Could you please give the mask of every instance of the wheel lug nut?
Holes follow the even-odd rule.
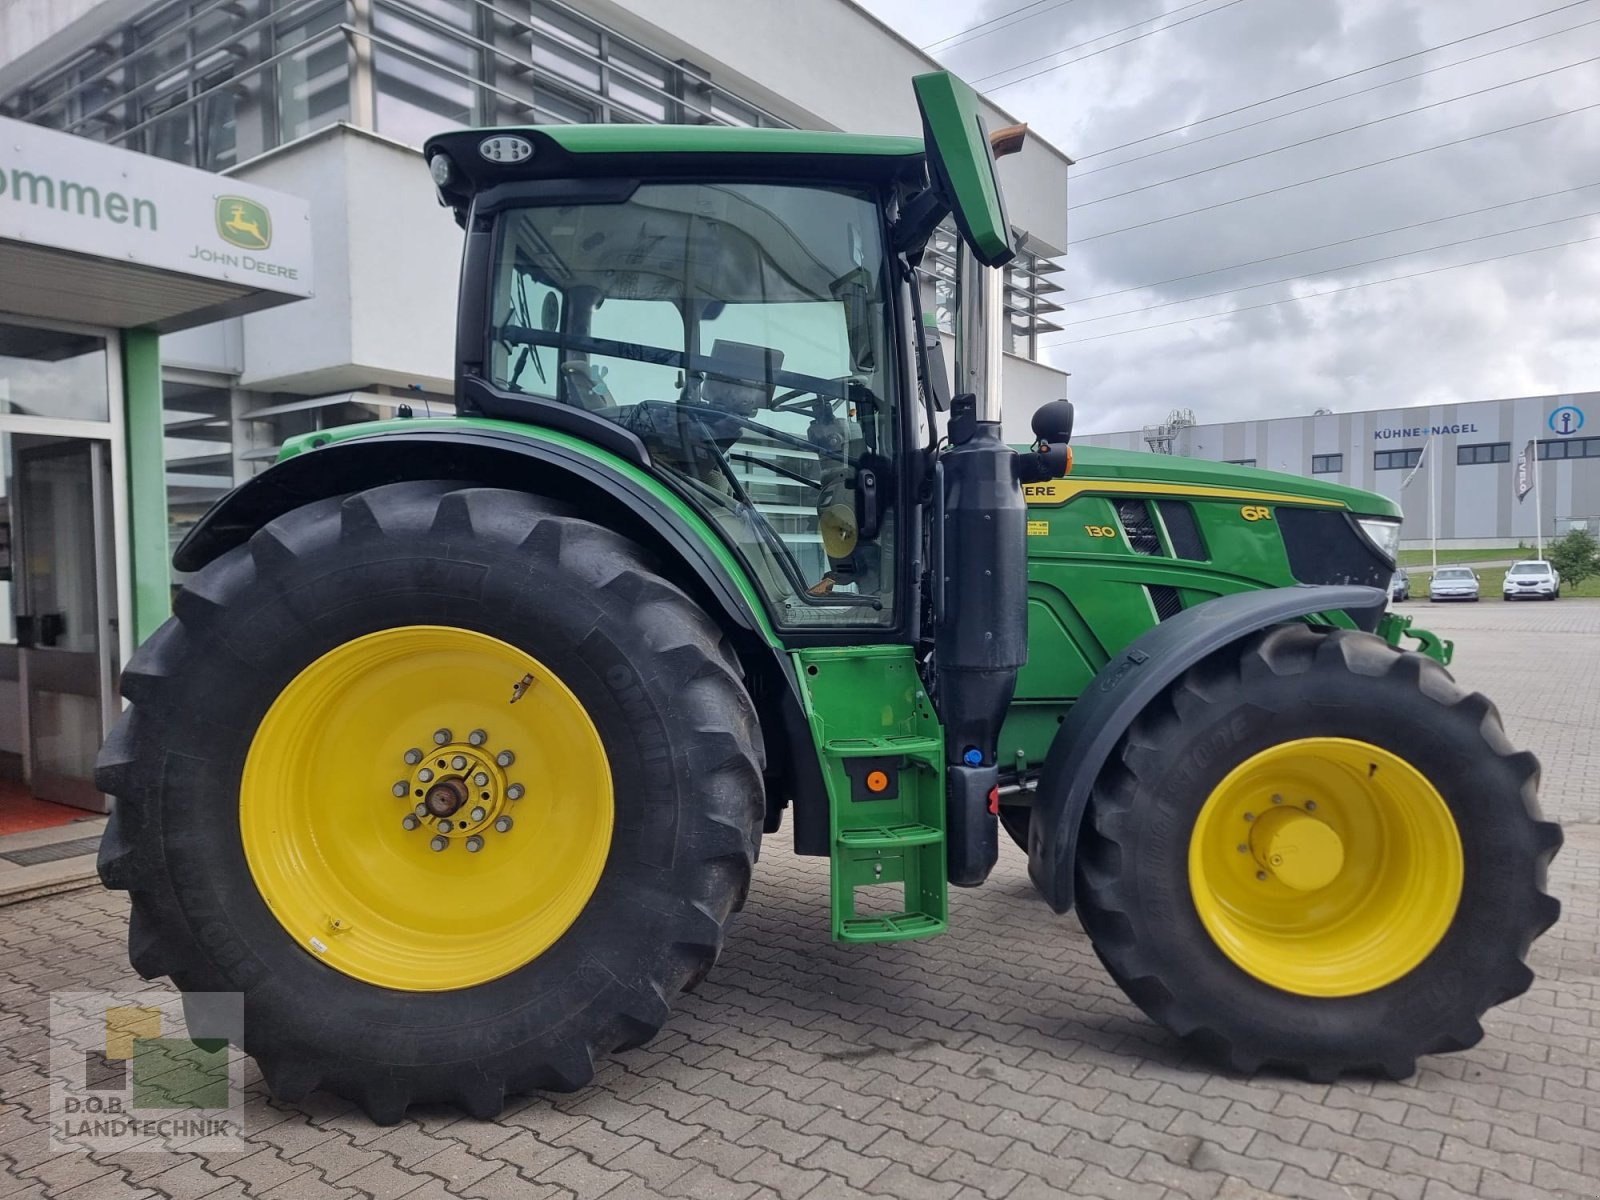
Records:
[[[418,773],[418,780],[423,783],[428,783],[434,778],[433,771],[428,768],[423,768]]]
[[[451,731],[447,728],[441,728],[434,733],[433,738],[435,744],[441,746],[447,744],[451,741]]]
[[[473,782],[476,786],[483,787],[487,786],[489,779],[486,773],[479,771],[473,777]]]
[[[418,803],[413,811],[418,818],[423,818],[427,816],[428,812],[425,804]]]
[[[519,800],[524,794],[524,787],[519,783],[514,783],[509,786],[506,793],[508,798],[513,801]]]
[[[438,852],[445,850],[448,846],[448,839],[441,836],[436,836],[430,841],[430,846],[433,851]]]
[[[500,752],[496,757],[497,764],[503,768],[511,766],[515,760],[514,754],[508,750]]]
[[[1282,796],[1278,794],[1274,794],[1271,798],[1271,802],[1276,805],[1280,805],[1284,802]]]
[[[1313,801],[1307,801],[1306,806],[1306,811],[1310,812],[1316,810],[1317,804]]]
[[[473,822],[482,821],[486,815],[485,809],[480,806],[472,809],[470,816]]]
[[[451,767],[455,770],[464,770],[467,765],[467,759],[461,755],[455,755],[451,760]]]
[[[474,836],[467,839],[465,846],[469,852],[475,853],[481,850],[483,846],[483,839],[478,836]]]
[[[421,750],[417,748],[411,748],[406,751],[404,755],[404,761],[409,765],[415,765],[421,762],[423,756]]]
[[[504,833],[511,829],[513,822],[511,816],[501,815],[494,823],[495,830],[499,832]]]
[[[1258,881],[1265,881],[1269,878],[1267,873],[1264,871],[1257,871],[1256,877]]]
[[[1243,819],[1247,822],[1252,822],[1255,818],[1255,813],[1247,812],[1243,815]]]
[[[1248,848],[1247,844],[1240,843],[1237,847],[1238,853],[1248,853]]]
[[[485,731],[481,729],[474,729],[468,736],[469,743],[474,746],[481,746],[487,741],[487,735]]]
[[[441,833],[449,833],[453,827],[453,823],[447,819],[441,819],[437,825]]]
[[[409,785],[406,781],[398,781],[393,785],[392,794],[398,798],[402,798],[406,796],[410,790]]]
[[[402,822],[403,828],[409,831],[417,829],[420,825],[420,819],[414,814],[407,813]]]

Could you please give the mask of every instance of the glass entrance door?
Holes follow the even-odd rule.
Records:
[[[108,698],[114,695],[115,601],[109,578],[114,552],[111,542],[110,475],[106,443],[96,440],[12,435],[12,555],[24,782],[37,798],[105,812],[106,799],[93,785],[94,761],[107,726]]]

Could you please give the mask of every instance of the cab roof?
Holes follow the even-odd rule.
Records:
[[[925,177],[925,149],[922,138],[805,130],[699,125],[610,124],[481,128],[442,133],[427,140],[423,152],[430,165],[440,152],[448,156],[453,176],[440,190],[442,200],[460,212],[475,193],[505,183],[560,179],[730,177],[872,182]],[[532,154],[518,162],[494,161],[479,151],[488,140],[506,136],[522,139],[532,145]]]

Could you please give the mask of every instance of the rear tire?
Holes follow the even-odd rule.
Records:
[[[759,727],[736,662],[715,624],[623,537],[522,493],[437,482],[403,482],[314,503],[280,517],[190,578],[174,605],[176,615],[139,649],[123,675],[123,693],[134,704],[101,753],[97,782],[117,799],[98,863],[106,886],[131,892],[130,958],[142,977],[170,976],[180,990],[244,993],[244,1048],[256,1056],[273,1094],[292,1103],[319,1087],[354,1100],[378,1123],[397,1122],[411,1103],[452,1102],[478,1118],[493,1117],[513,1093],[577,1090],[591,1080],[596,1056],[647,1041],[668,1017],[670,1003],[708,972],[749,883],[763,816]],[[528,708],[512,709],[520,668],[452,704],[479,704],[495,747],[519,738],[514,778],[527,780],[513,828],[484,835],[481,854],[462,840],[430,854],[427,827],[411,833],[411,796],[394,797],[402,745],[424,744],[440,719],[438,694],[398,689],[403,742],[338,745],[327,769],[351,771],[362,786],[312,796],[333,830],[352,806],[371,806],[372,866],[346,888],[405,909],[385,875],[436,871],[436,905],[466,946],[490,921],[489,905],[473,906],[485,865],[518,879],[517,862],[553,876],[581,860],[593,874],[541,948],[518,942],[480,978],[456,986],[410,941],[384,970],[435,976],[414,986],[373,982],[383,974],[334,963],[346,941],[320,959],[263,895],[264,861],[240,801],[252,798],[250,751],[275,703],[332,656],[360,641],[415,629],[499,644],[549,669],[531,688],[565,688],[590,721],[608,796],[553,768],[579,751],[541,743]],[[543,832],[559,805],[605,806],[605,839],[560,859]],[[312,854],[300,872],[308,888],[345,886]],[[268,826],[267,845],[297,836]],[[451,735],[465,747],[466,716]],[[341,936],[363,937],[361,920]]]
[[[1077,867],[1080,916],[1100,957],[1125,992],[1158,1023],[1238,1072],[1271,1066],[1319,1082],[1353,1071],[1405,1078],[1419,1055],[1470,1047],[1483,1036],[1479,1019],[1486,1010],[1525,991],[1533,976],[1522,960],[1533,940],[1556,920],[1560,905],[1545,892],[1546,866],[1561,842],[1559,826],[1541,820],[1536,795],[1539,765],[1531,754],[1512,750],[1491,702],[1461,689],[1436,662],[1363,633],[1283,625],[1253,636],[1192,668],[1135,721],[1093,789]],[[1204,813],[1253,758],[1299,744],[1336,742],[1400,759],[1432,786],[1459,838],[1459,851],[1435,840],[1351,841],[1344,863],[1382,862],[1354,914],[1384,959],[1341,958],[1346,920],[1326,935],[1313,925],[1268,931],[1266,969],[1241,967],[1237,940],[1224,949],[1199,909],[1233,919],[1198,882],[1192,840]],[[1439,909],[1437,940],[1381,941],[1387,922],[1405,920],[1406,904],[1383,907],[1418,879],[1395,871],[1430,871],[1457,854],[1459,901]],[[1222,825],[1215,851],[1226,864],[1239,839],[1248,890],[1256,825]],[[1243,904],[1245,921],[1254,902],[1272,922],[1301,909],[1273,909],[1288,894],[1262,869],[1260,898]],[[1275,777],[1289,805],[1275,812],[1263,796],[1249,807],[1302,820],[1292,807],[1310,775]],[[1344,882],[1337,876],[1304,885],[1319,905]],[[1282,984],[1332,971],[1333,986]],[[1356,962],[1380,963],[1385,969],[1363,975]],[[1333,821],[1335,802],[1324,802],[1321,815]]]

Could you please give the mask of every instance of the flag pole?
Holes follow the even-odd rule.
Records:
[[[1542,514],[1540,480],[1537,451],[1537,439],[1533,444],[1533,460],[1530,465],[1533,473],[1533,491],[1535,499],[1536,525],[1536,559],[1543,560],[1542,541]]]
[[[1430,538],[1432,551],[1432,569],[1435,573],[1438,567],[1437,556],[1437,511],[1438,507],[1435,484],[1437,462],[1430,461],[1428,465],[1429,477]],[[1424,446],[1423,457],[1426,457],[1432,445],[1433,435],[1429,436]]]

